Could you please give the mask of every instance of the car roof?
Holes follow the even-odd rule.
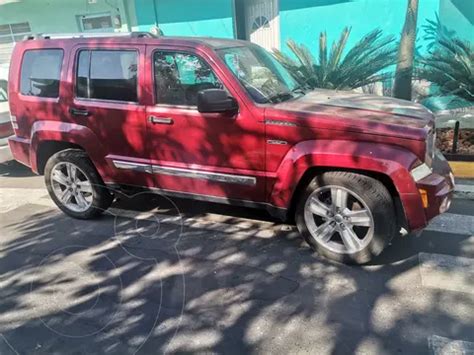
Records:
[[[121,34],[117,36],[102,34],[98,35],[78,33],[79,34],[62,34],[40,35],[34,35],[25,39],[26,42],[30,41],[43,41],[46,43],[57,45],[65,42],[84,43],[92,41],[95,43],[138,44],[166,45],[199,46],[205,46],[214,49],[218,49],[253,45],[247,41],[225,38],[203,37],[190,37],[168,36],[152,37],[154,36],[134,36],[132,32],[130,36]]]
[[[168,40],[176,42],[177,41],[185,43],[191,43],[202,44],[216,49],[223,48],[243,46],[250,45],[251,43],[247,41],[232,39],[225,38],[203,37],[168,37],[164,36],[157,39],[165,44]]]

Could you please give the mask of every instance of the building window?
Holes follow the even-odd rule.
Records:
[[[22,40],[24,36],[30,34],[31,32],[30,26],[28,22],[24,22],[22,23],[0,25],[0,44],[9,43],[14,43]]]
[[[114,30],[113,22],[110,13],[101,13],[103,14],[85,15],[78,16],[78,18],[80,23],[81,31],[86,32],[106,32]]]
[[[268,28],[270,27],[270,23],[268,19],[264,16],[258,16],[254,21],[252,25],[252,30],[255,31],[259,29],[260,28]]]
[[[42,50],[30,50],[26,51],[23,57],[21,69],[21,86],[20,90],[23,95],[51,98],[55,98],[59,96],[59,89],[60,77],[63,55],[63,51],[58,49],[46,49]]]
[[[134,102],[138,102],[137,77],[138,52],[131,50],[124,51],[116,50],[96,50],[88,51],[82,50],[79,55],[77,70],[76,91],[77,97],[82,98]]]
[[[0,25],[0,63],[9,63],[12,50],[15,43],[22,40],[25,35],[31,34],[30,26],[28,22],[19,23]]]

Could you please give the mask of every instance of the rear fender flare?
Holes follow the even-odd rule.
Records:
[[[101,175],[106,174],[106,168],[107,164],[104,158],[105,156],[103,146],[92,130],[85,126],[72,123],[52,121],[38,121],[33,124],[31,131],[30,158],[31,167],[34,172],[38,172],[37,159],[37,152],[42,142],[49,141],[65,142],[77,145],[84,149]]]

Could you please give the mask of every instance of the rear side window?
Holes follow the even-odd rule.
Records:
[[[42,50],[29,50],[24,53],[21,69],[21,75],[20,92],[24,95],[51,98],[55,98],[59,97],[59,91],[60,75],[63,56],[63,51],[59,49],[44,49]]]
[[[138,54],[136,51],[100,50],[84,50],[79,53],[77,69],[76,90],[77,97],[83,98],[109,100],[129,102],[137,102],[138,97],[137,90],[137,70]]]

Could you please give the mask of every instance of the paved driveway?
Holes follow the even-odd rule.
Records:
[[[275,222],[264,213],[168,199],[151,193],[122,197],[104,217],[95,221],[80,221],[66,217],[52,205],[43,186],[42,177],[31,176],[27,170],[15,164],[0,165],[0,255],[0,354],[85,354],[227,353],[398,354],[474,354],[474,201],[456,200],[449,213],[435,220],[421,236],[396,239],[386,251],[370,265],[354,267],[332,263],[315,256],[299,238],[293,227]]]

